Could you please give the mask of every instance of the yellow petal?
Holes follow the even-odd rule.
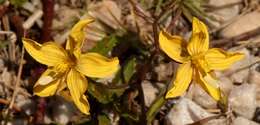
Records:
[[[208,65],[211,70],[222,70],[226,69],[231,66],[231,65],[237,61],[242,59],[244,56],[243,54],[239,53],[234,53],[226,52],[220,49],[215,48],[208,50],[205,56],[205,59]]]
[[[159,40],[160,48],[170,57],[174,60],[178,62],[180,62],[182,63],[186,61],[188,59],[184,57],[186,56],[184,55],[187,55],[186,48],[186,43],[181,37],[177,36],[173,36],[164,31],[161,31],[159,35]],[[185,53],[186,51],[186,54]]]
[[[55,94],[59,85],[60,84],[62,79],[61,76],[63,74],[59,74],[59,75],[54,71],[51,69],[47,69],[41,76],[34,86],[33,90],[34,94],[42,97],[51,96]]]
[[[83,43],[85,36],[85,34],[83,30],[87,25],[88,24],[94,21],[93,19],[86,19],[84,20],[80,20],[77,24],[76,23],[72,29],[66,44],[66,49],[69,50],[73,51],[73,53],[77,56],[79,56],[81,47]]]
[[[84,94],[87,89],[87,79],[82,75],[74,69],[71,69],[68,74],[67,79],[67,86],[70,92],[72,99],[79,110],[85,114],[89,115],[89,104],[87,99],[85,95]]]
[[[192,23],[192,34],[189,44],[188,42],[188,46],[187,48],[190,55],[194,55],[205,52],[208,50],[209,46],[209,36],[207,28],[207,26],[202,22],[196,18],[194,16]]]
[[[42,45],[30,39],[23,38],[23,44],[28,53],[37,61],[40,63],[50,66],[54,66],[57,65],[62,62],[63,63],[67,61],[68,57],[65,50],[60,46],[57,44],[53,42],[47,42],[43,44]]]
[[[221,93],[218,83],[218,81],[211,76],[211,75],[207,73],[204,76],[201,72],[197,71],[196,74],[196,79],[197,83],[199,83],[206,92],[217,101],[219,101],[221,97]]]
[[[117,57],[110,59],[103,56],[97,53],[89,53],[85,54],[82,54],[78,60],[77,64],[75,68],[80,72],[85,75],[91,77],[102,78],[107,77],[112,75],[118,70],[119,66],[119,61]]]
[[[187,63],[185,64],[181,64],[177,71],[176,78],[174,82],[173,83],[173,88],[172,88],[167,92],[166,97],[167,98],[173,98],[179,96],[181,96],[187,89],[192,79],[193,71],[192,66],[191,68],[191,63]]]

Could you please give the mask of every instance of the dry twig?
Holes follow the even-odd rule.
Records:
[[[4,99],[0,98],[0,103],[2,104],[9,105],[11,103],[9,101]],[[18,112],[22,111],[21,110],[18,106],[14,105],[13,105],[12,109],[13,109]]]
[[[221,39],[219,40],[214,40],[210,43],[214,46],[217,46],[225,44],[228,44],[240,41],[249,39],[250,38],[254,37],[260,34],[260,27],[251,31],[249,31],[239,35],[233,37]]]
[[[9,105],[9,109],[12,109],[14,104],[14,102],[19,90],[20,82],[22,73],[23,65],[24,60],[23,62],[24,52],[24,48],[22,48],[22,53],[20,61],[19,68],[16,80],[15,85],[14,91]]]

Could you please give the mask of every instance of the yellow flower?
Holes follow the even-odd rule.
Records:
[[[186,43],[184,39],[179,36],[172,36],[165,31],[161,31],[159,37],[159,41],[160,47],[169,57],[178,62],[181,63],[177,71],[176,77],[173,83],[173,87],[166,93],[166,98],[173,98],[182,95],[186,91],[190,84],[192,79],[193,79],[202,86],[202,88],[216,100],[219,101],[221,97],[219,87],[217,83],[218,81],[214,78],[212,70],[222,70],[226,69],[235,62],[243,58],[244,56],[243,54],[226,52],[220,49],[216,48],[209,49],[209,36],[206,25],[202,22],[197,19],[198,18],[193,18],[192,24],[193,26],[192,31],[192,35],[189,43]]]
[[[23,38],[23,42],[24,46],[28,53],[37,61],[48,66],[48,68],[42,75],[36,83],[33,90],[35,94],[42,97],[51,96],[56,93],[60,93],[68,91],[73,101],[80,111],[86,114],[89,114],[89,104],[87,98],[84,94],[87,89],[87,80],[85,76],[100,78],[106,77],[111,75],[117,71],[119,66],[119,62],[118,58],[109,59],[97,53],[91,53],[82,54],[81,49],[84,39],[84,35],[83,28],[94,20],[86,19],[78,22],[72,29],[66,44],[66,50],[54,42],[47,42],[43,44],[40,44],[30,39]],[[65,89],[68,88],[68,90]]]

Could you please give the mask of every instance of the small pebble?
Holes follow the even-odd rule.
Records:
[[[228,99],[229,103],[230,104],[233,111],[240,116],[242,116],[251,120],[254,115],[256,108],[256,86],[252,84],[242,84],[242,85],[234,87],[234,88],[231,92]]]
[[[255,122],[254,122],[242,117],[238,117],[233,121],[232,125],[260,125],[258,124]]]
[[[214,114],[209,113],[205,110],[202,108],[197,104],[191,100],[187,98],[181,98],[177,104],[175,105],[174,106],[168,114],[167,117],[168,118],[171,125],[184,125],[193,123],[202,119],[206,118],[210,116],[213,116]]]

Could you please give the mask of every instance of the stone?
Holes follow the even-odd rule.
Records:
[[[3,68],[3,70],[0,75],[0,83],[1,81],[0,86],[0,96],[4,97],[5,96],[12,96],[10,95],[11,93],[9,92],[9,88],[5,86],[7,86],[12,87],[13,75],[12,73],[7,70],[7,67]]]
[[[242,117],[238,117],[233,121],[232,125],[260,125],[258,123],[254,122]]]
[[[239,6],[238,4],[233,6],[232,6],[221,9],[216,10],[208,13],[213,16],[218,20],[221,22],[227,21],[233,18],[239,14],[240,8],[239,10]],[[241,2],[241,0],[210,0],[208,4],[213,6],[215,7],[219,7],[235,3]]]
[[[3,71],[5,67],[4,60],[0,58],[0,72],[2,72]]]
[[[247,14],[241,17],[233,22],[222,30],[220,33],[221,36],[226,38],[231,37],[237,36],[247,32],[250,31],[251,31],[260,27],[260,24],[258,20],[260,20],[260,11],[254,11],[252,12]]]
[[[260,108],[260,73],[258,70],[257,72],[257,67],[260,67],[260,65],[255,65],[255,67],[254,65],[250,71],[249,80],[250,85],[251,84],[255,84],[256,85],[257,97],[256,96],[257,102],[257,106],[259,106]]]
[[[171,125],[184,125],[193,123],[200,120],[214,115],[214,114],[209,113],[197,104],[191,100],[187,98],[181,98],[177,104],[172,108],[166,117],[168,118]]]
[[[143,81],[141,85],[142,85],[143,90],[144,94],[145,105],[149,107],[153,102],[156,98],[159,91],[152,85],[152,83],[146,80],[144,81]]]
[[[230,94],[230,92],[233,88],[234,85],[233,84],[232,80],[229,78],[225,76],[218,77],[219,79],[219,85],[221,90],[226,96]]]
[[[194,86],[190,88],[194,90],[190,90],[193,92],[192,100],[196,103],[204,108],[209,109],[216,109],[217,107],[217,103],[206,91],[202,89],[200,85],[195,83],[194,85],[194,82],[192,86]]]
[[[10,86],[12,86],[13,82],[13,74],[12,73],[8,71],[7,67],[5,68],[4,69],[0,77],[1,81],[5,83],[3,84],[6,84]]]
[[[121,10],[115,1],[109,0],[105,0],[107,1],[97,2],[99,3],[90,4],[88,7],[88,13],[92,16],[96,18],[100,21],[115,29],[118,29],[120,25],[119,23],[121,23]]]
[[[237,115],[242,116],[251,120],[254,115],[256,108],[256,89],[255,85],[251,84],[242,84],[242,85],[234,87],[235,88],[231,91],[229,96],[228,101],[230,105],[233,110]]]
[[[247,66],[251,64],[253,60],[253,58],[250,54],[250,52],[246,49],[244,48],[240,50],[235,51],[238,52],[242,53],[246,56],[243,59],[235,63],[228,69],[223,73],[231,74],[230,75],[226,77],[229,77],[232,81],[234,83],[238,83],[242,84],[244,81],[248,81],[249,73],[249,68],[248,68],[238,71],[237,70],[241,69],[243,67]],[[232,50],[231,50],[231,51],[235,52]]]
[[[54,29],[58,29],[58,30],[68,27],[68,25],[70,25],[76,22],[74,21],[79,18],[77,17],[80,17],[80,11],[78,9],[74,9],[67,6],[61,6],[56,10],[58,14],[57,15],[55,19],[54,18],[52,28]]]
[[[27,115],[33,115],[36,111],[37,107],[35,101],[31,99],[27,98],[20,94],[18,96],[17,94],[16,101],[16,105],[22,109]]]
[[[155,67],[155,71],[157,74],[157,80],[160,81],[164,81],[169,80],[169,77],[171,77],[173,72],[173,64],[171,63],[163,63],[159,64],[159,65]]]
[[[57,123],[62,124],[68,124],[68,123],[73,115],[76,111],[76,110],[73,104],[65,100],[61,97],[57,96],[55,96],[55,100],[52,100],[51,104],[53,115],[52,113],[53,118]]]
[[[77,9],[71,8],[67,6],[63,5],[56,7],[57,16],[53,19],[52,24],[53,22],[52,28],[54,31],[58,31],[53,33],[54,39],[54,41],[60,44],[63,44],[66,40],[69,34],[73,24],[75,24],[78,19],[79,16],[80,18],[80,11]],[[67,30],[65,29],[70,28]]]

